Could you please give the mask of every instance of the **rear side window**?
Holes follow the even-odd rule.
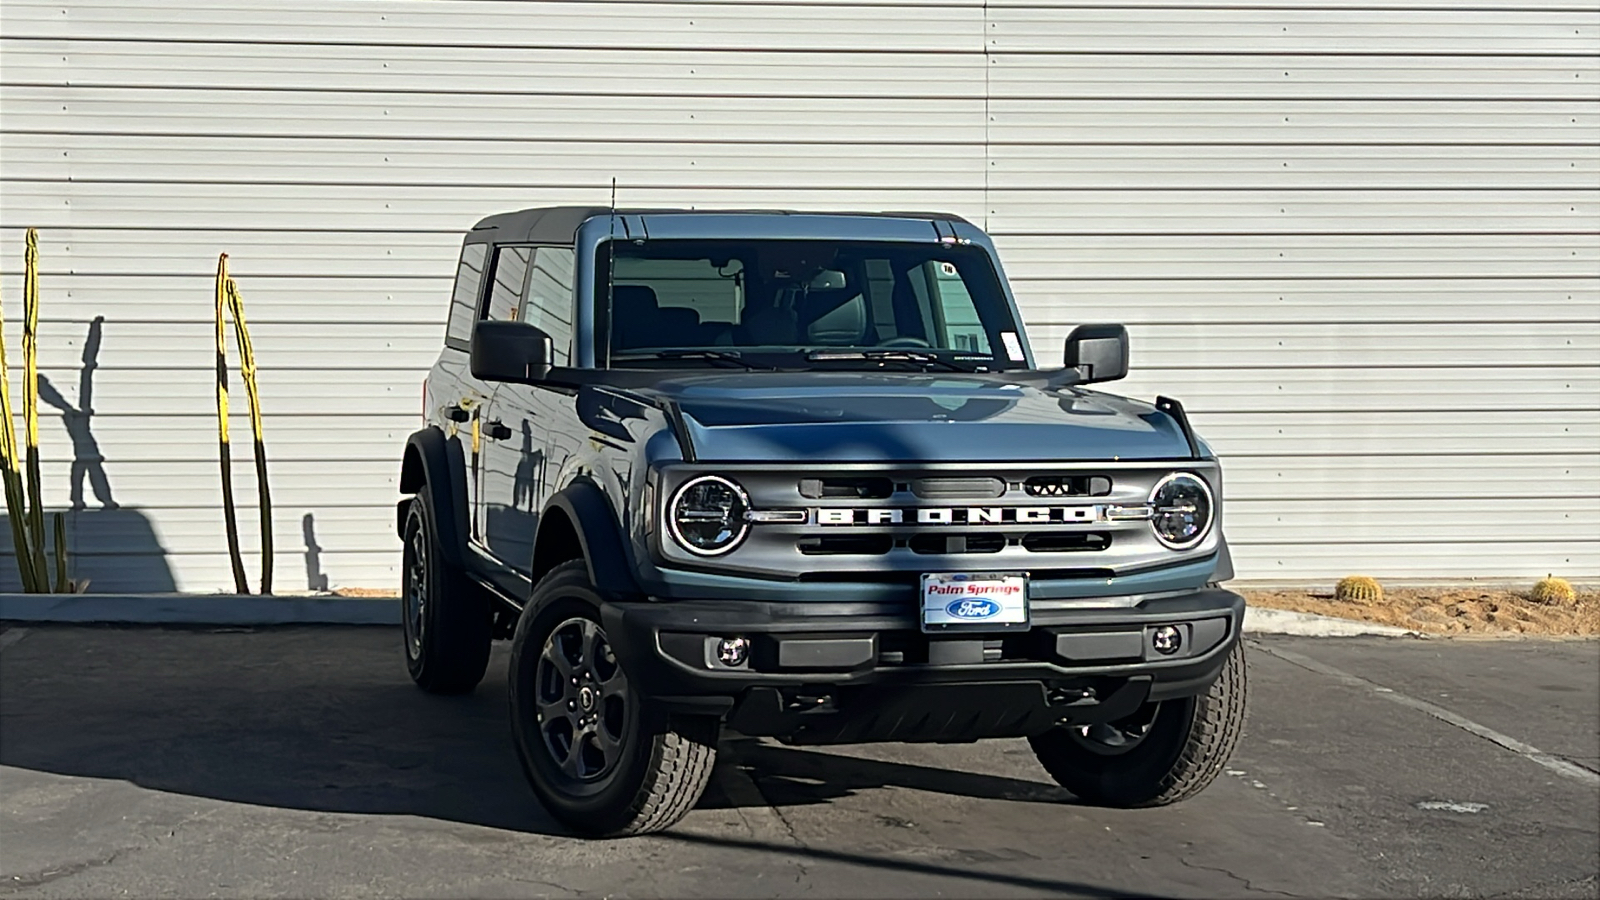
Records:
[[[478,300],[480,296],[487,252],[487,244],[475,243],[464,246],[458,267],[447,326],[446,344],[461,350],[469,349],[472,329],[478,314]]]

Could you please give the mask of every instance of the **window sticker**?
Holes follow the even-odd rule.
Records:
[[[1010,331],[1005,331],[1000,334],[1006,353],[1009,359],[1014,362],[1020,362],[1026,359],[1017,333]]]

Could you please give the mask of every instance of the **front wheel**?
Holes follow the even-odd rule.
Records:
[[[1036,756],[1047,771],[1061,785],[1085,802],[1112,807],[1151,807],[1175,803],[1200,792],[1220,774],[1234,750],[1244,727],[1246,703],[1246,669],[1242,643],[1235,645],[1226,658],[1220,675],[1206,693],[1193,697],[1147,703],[1129,717],[1114,722],[1085,726],[1063,726],[1029,739]]]
[[[711,776],[719,723],[710,718],[671,719],[649,702],[629,679],[625,662],[617,657],[598,615],[598,601],[584,561],[562,563],[541,579],[518,622],[511,649],[509,694],[514,741],[523,769],[541,803],[557,818],[580,833],[608,837],[649,833],[671,827],[694,807]]]

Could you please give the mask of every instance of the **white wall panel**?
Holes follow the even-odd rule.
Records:
[[[1175,2],[743,0],[713,4],[595,0],[537,4],[329,0],[137,3],[7,0],[0,12],[0,270],[15,365],[22,228],[42,227],[42,366],[59,403],[43,410],[45,486],[53,506],[71,506],[73,556],[98,589],[230,587],[218,502],[210,321],[215,253],[226,249],[243,290],[262,371],[280,586],[392,586],[397,576],[393,516],[397,448],[417,422],[420,378],[435,355],[460,232],[485,213],[526,206],[606,202],[614,176],[624,204],[822,208],[942,208],[970,217],[995,233],[1042,361],[1059,361],[1061,338],[1080,321],[1127,321],[1136,371],[1118,392],[1178,395],[1228,464],[1229,532],[1242,577],[1327,578],[1354,570],[1418,577],[1600,573],[1600,28],[1592,4],[1557,0],[1276,0],[1260,6]],[[256,546],[250,449],[235,445],[244,546]],[[103,457],[105,505],[80,461]],[[84,344],[97,317],[101,345],[86,368]]]

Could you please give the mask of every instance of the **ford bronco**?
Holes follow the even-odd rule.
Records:
[[[1240,634],[1244,600],[1217,585],[1233,576],[1221,525],[1221,468],[1176,401],[1140,402],[1089,389],[1127,374],[1128,334],[1120,325],[1079,325],[1066,340],[1064,368],[1039,370],[993,244],[981,230],[953,215],[544,208],[487,217],[464,238],[441,355],[423,385],[424,426],[407,440],[400,477],[405,659],[414,682],[432,693],[470,692],[484,675],[493,639],[509,638],[510,717],[516,750],[538,800],[575,831],[602,836],[666,829],[693,808],[708,780],[722,730],[799,744],[1026,738],[1049,775],[1085,802],[1128,807],[1168,804],[1198,792],[1220,773],[1243,728],[1246,686]]]

